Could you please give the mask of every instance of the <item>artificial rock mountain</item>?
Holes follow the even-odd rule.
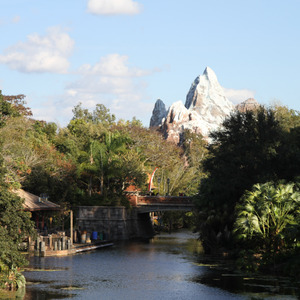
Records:
[[[213,70],[207,67],[203,73],[194,80],[187,95],[185,105],[180,101],[173,103],[167,111],[162,100],[157,100],[155,104],[150,122],[150,127],[158,127],[163,133],[166,139],[179,144],[184,130],[187,129],[193,132],[202,134],[205,139],[209,140],[208,136],[210,132],[219,128],[226,116],[227,116],[235,109],[242,111],[257,108],[258,104],[255,99],[249,99],[236,106],[227,99],[223,90]]]

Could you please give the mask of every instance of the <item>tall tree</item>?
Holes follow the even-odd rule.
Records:
[[[82,103],[80,103],[74,107],[73,112],[73,120],[79,119],[83,120],[88,123],[90,122],[96,124],[102,123],[106,126],[111,125],[115,122],[115,118],[116,119],[114,114],[110,114],[110,110],[103,105],[104,104],[96,104],[96,108],[91,112],[87,109],[86,108],[82,108]]]
[[[209,156],[204,163],[204,169],[207,173],[207,177],[201,183],[196,202],[202,212],[200,223],[200,231],[207,250],[212,249],[216,249],[218,243],[224,244],[230,235],[235,217],[233,213],[235,205],[242,195],[244,191],[251,188],[254,183],[262,183],[273,180],[281,179],[280,166],[281,165],[278,154],[283,142],[283,130],[279,122],[276,118],[273,110],[261,108],[258,112],[250,111],[243,113],[237,111],[225,120],[221,129],[211,134],[212,142],[208,148],[209,152]]]
[[[31,116],[32,114],[31,110],[27,107],[25,106],[26,102],[24,101],[25,95],[21,94],[17,95],[12,95],[8,96],[2,95],[2,91],[0,89],[0,127],[3,127],[8,119],[11,117],[24,116]]]
[[[140,185],[144,176],[144,171],[140,166],[140,157],[134,148],[131,147],[133,141],[126,131],[119,131],[114,122],[115,118],[102,104],[97,105],[95,109],[91,112],[82,108],[80,103],[73,110],[74,116],[66,129],[60,130],[55,142],[57,148],[64,152],[77,166],[78,187],[90,197],[84,197],[89,203],[100,204],[113,204],[124,198],[124,191],[129,184],[134,182]],[[109,199],[118,199],[112,201]]]
[[[25,265],[27,261],[24,256],[20,254],[18,247],[25,237],[34,233],[33,228],[34,228],[33,224],[30,220],[30,213],[23,211],[23,201],[11,191],[9,186],[5,182],[5,170],[3,167],[3,161],[0,157],[0,286],[11,288],[21,287],[25,285],[25,277],[19,272],[19,268]]]

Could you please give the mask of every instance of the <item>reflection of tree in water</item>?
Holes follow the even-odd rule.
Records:
[[[157,215],[158,219],[157,225],[159,225],[154,228],[158,230],[159,231],[163,231],[171,233],[176,230],[185,228],[186,229],[194,229],[195,221],[195,217],[192,212],[180,211],[164,211],[166,212],[161,212]]]
[[[268,276],[254,276],[244,273],[238,273],[231,271],[231,266],[221,263],[221,265],[207,264],[201,264],[201,263],[197,265],[200,267],[204,267],[208,270],[202,274],[198,277],[194,277],[192,281],[213,287],[216,287],[227,291],[233,293],[243,294],[254,293],[259,293],[263,298],[257,297],[252,298],[255,299],[264,299],[265,295],[266,297],[275,296],[280,297],[280,295],[296,295],[300,292],[298,287],[291,281],[286,278],[280,278]]]

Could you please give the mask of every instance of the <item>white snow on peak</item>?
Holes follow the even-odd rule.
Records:
[[[227,114],[228,109],[230,111],[235,107],[226,97],[223,89],[219,83],[216,75],[212,69],[207,66],[202,75],[198,76],[193,82],[189,91],[187,95],[185,104],[186,108],[191,109],[195,108],[201,114],[206,114],[209,109],[210,111],[210,106],[214,106],[216,105],[225,109]]]
[[[183,104],[182,101],[178,101],[174,103],[170,106],[170,107],[167,113],[167,115],[171,114],[172,123],[173,121],[177,122],[181,120],[183,115],[187,113],[188,110],[186,108]]]
[[[223,89],[219,83],[216,75],[212,69],[207,66],[202,75],[198,76],[193,82],[187,95],[185,105],[180,101],[173,103],[166,113],[166,117],[162,120],[161,125],[164,125],[165,130],[168,132],[168,137],[172,136],[173,140],[178,140],[178,135],[185,129],[189,129],[195,132],[200,132],[207,139],[210,132],[219,128],[224,120],[234,109],[234,105],[226,97]]]
[[[217,77],[215,73],[210,67],[206,67],[204,71],[202,76],[205,76],[206,77],[208,81],[215,83],[217,85],[219,85]]]

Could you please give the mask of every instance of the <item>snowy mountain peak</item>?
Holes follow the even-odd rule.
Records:
[[[156,102],[151,121],[150,126],[155,123],[155,126],[159,126],[167,139],[172,140],[177,143],[179,143],[183,132],[186,128],[193,132],[200,133],[208,140],[209,140],[208,136],[210,132],[218,129],[224,120],[235,108],[233,104],[226,97],[223,89],[219,83],[216,75],[212,69],[207,66],[202,75],[198,76],[193,82],[187,95],[185,105],[181,102],[176,102],[169,108],[167,112],[159,105]],[[247,102],[247,106],[254,106],[252,99]],[[156,122],[152,121],[154,114],[159,115]]]
[[[229,114],[234,108],[234,106],[226,97],[222,87],[219,83],[216,75],[212,69],[207,66],[202,75],[197,77],[192,84],[190,89],[187,95],[186,100],[185,107],[196,111],[205,119],[209,120],[209,122],[215,122],[214,120],[217,116],[218,122],[225,116]]]
[[[213,81],[218,82],[217,77],[215,73],[211,68],[207,66],[204,71],[203,73],[203,77],[204,75],[209,81]]]

